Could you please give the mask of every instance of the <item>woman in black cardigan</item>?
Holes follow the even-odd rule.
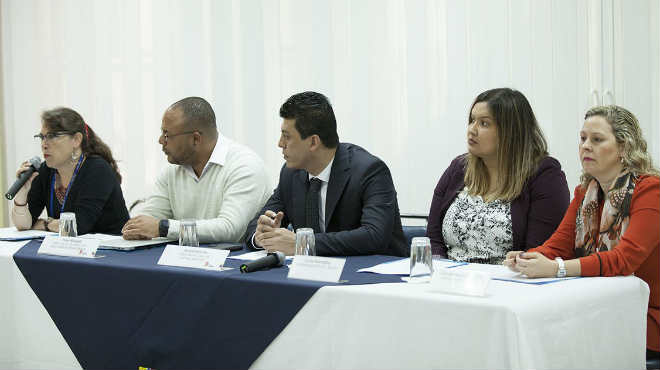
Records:
[[[95,233],[120,234],[124,224],[129,218],[120,184],[121,178],[116,163],[108,146],[100,140],[78,113],[68,108],[58,108],[42,113],[42,132],[34,137],[40,139],[42,152],[45,160],[39,169],[25,184],[15,196],[11,217],[18,230],[34,229],[54,231],[59,231],[59,217],[61,212],[73,212],[76,216],[78,234]],[[25,161],[17,171],[17,176],[27,170],[30,164]],[[45,206],[48,215],[48,219],[38,219]]]

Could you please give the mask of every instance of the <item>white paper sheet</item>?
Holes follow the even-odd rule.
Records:
[[[380,274],[395,275],[409,275],[410,271],[410,258],[404,258],[396,261],[382,263],[371,267],[359,269],[358,272],[368,272]],[[433,259],[433,265],[434,269],[438,269],[457,266],[461,265],[466,263],[446,260]]]
[[[47,231],[37,230],[31,230],[19,231],[14,227],[8,227],[6,228],[0,228],[0,240],[7,241],[15,241],[35,239],[44,237],[48,235],[57,235],[57,233]]]
[[[156,238],[145,240],[125,240],[122,236],[97,233],[91,233],[89,234],[82,235],[78,238],[98,240],[100,243],[99,249],[124,249],[129,250],[144,246],[158,244],[162,244],[171,241],[171,239],[163,238]]]
[[[493,279],[504,281],[509,281],[513,282],[538,285],[548,283],[577,278],[578,277],[554,278],[531,278],[511,270],[507,266],[499,265],[477,264],[471,263],[466,265],[458,266],[452,270],[456,272],[478,271],[486,273]]]

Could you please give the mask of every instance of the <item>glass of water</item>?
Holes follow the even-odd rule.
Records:
[[[414,237],[411,242],[410,259],[410,278],[409,282],[429,282],[433,273],[432,254],[430,240],[428,237]]]
[[[303,255],[314,256],[316,255],[315,248],[315,239],[314,230],[311,228],[300,228],[296,230],[296,238],[295,255]]]
[[[63,237],[77,237],[77,229],[76,218],[75,213],[71,212],[65,212],[60,214],[59,225],[59,235]]]
[[[199,243],[197,234],[196,221],[194,220],[182,220],[180,222],[179,245],[184,246],[199,247]]]

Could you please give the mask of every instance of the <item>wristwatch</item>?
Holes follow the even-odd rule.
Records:
[[[565,264],[562,258],[560,257],[556,257],[555,260],[558,264],[558,268],[556,277],[558,278],[562,278],[566,277],[566,271]]]
[[[168,235],[169,227],[169,220],[167,219],[161,219],[159,222],[159,236],[161,237],[165,237]]]

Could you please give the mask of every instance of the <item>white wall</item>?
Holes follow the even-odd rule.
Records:
[[[274,185],[283,160],[276,145],[279,129],[278,107],[291,94],[306,90],[321,91],[331,99],[338,119],[340,140],[360,144],[387,162],[393,174],[402,212],[427,213],[435,183],[453,157],[465,151],[466,114],[473,98],[484,89],[507,86],[521,90],[528,97],[547,136],[550,152],[562,162],[571,188],[578,182],[577,135],[583,114],[592,103],[591,89],[612,90],[617,103],[628,107],[639,117],[657,165],[660,156],[659,67],[660,51],[658,2],[653,0],[614,1],[484,0],[461,1],[401,0],[226,0],[222,1],[200,0],[139,1],[131,0],[3,0],[2,5],[2,52],[5,126],[8,139],[1,153],[5,156],[7,176],[11,178],[19,162],[40,152],[32,137],[40,129],[39,112],[62,104],[76,109],[112,148],[124,177],[123,189],[127,202],[148,194],[151,182],[165,161],[157,142],[162,112],[170,103],[189,95],[203,96],[213,104],[222,133],[252,147],[266,160]]]

